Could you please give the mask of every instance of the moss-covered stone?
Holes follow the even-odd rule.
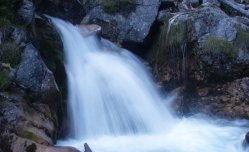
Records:
[[[248,43],[249,37],[249,32],[243,30],[239,28],[240,29],[236,29],[238,30],[237,35],[235,42],[235,45],[240,48],[249,48],[249,41]]]
[[[167,44],[168,46],[172,46],[176,47],[182,45],[182,44],[187,42],[187,22],[183,21],[183,22],[171,26],[167,37],[168,37],[168,40]]]
[[[136,5],[136,0],[101,0],[101,6],[105,12],[112,14],[116,13],[120,13],[126,16],[128,16],[134,9],[135,11]]]
[[[15,67],[20,63],[21,59],[21,51],[19,47],[18,47],[16,43],[12,42],[7,42],[6,44],[5,42],[0,50],[0,62],[3,63],[9,63],[11,67]]]
[[[30,139],[28,140],[35,141],[37,143],[39,143],[43,141],[43,139],[42,139],[33,133],[25,130],[22,130],[18,132],[18,135],[23,138]]]
[[[63,45],[59,35],[56,31],[47,21],[43,20],[44,21],[37,22],[34,27],[33,30],[33,36],[32,38],[36,40],[37,47],[39,50],[40,54],[48,68],[52,71],[55,77],[60,90],[63,94],[66,94],[66,74],[64,66],[64,64]]]
[[[209,37],[205,43],[204,42],[203,50],[207,53],[214,54],[218,54],[223,52],[225,54],[229,57],[231,58],[235,58],[237,54],[236,53],[236,49],[231,42],[228,41],[224,39],[217,37]]]

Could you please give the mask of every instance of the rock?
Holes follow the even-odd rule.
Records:
[[[249,19],[245,17],[239,16],[235,16],[234,18],[236,21],[246,25],[247,26],[249,26]]]
[[[47,147],[39,145],[38,147],[37,145],[37,150],[35,151],[40,152],[81,152],[75,148],[71,147],[56,147],[58,146],[54,147]]]
[[[87,143],[84,144],[85,151],[83,152],[92,152],[92,151]]]
[[[249,131],[245,136],[245,140],[248,145],[249,143]]]
[[[37,50],[32,44],[28,44],[25,48],[22,54],[22,57],[20,65],[18,66],[12,74],[12,79],[20,86],[21,86],[26,89],[29,93],[29,95],[33,102],[40,103],[45,103],[51,106],[58,107],[59,104],[61,99],[59,91],[52,72],[48,69],[42,60]]]
[[[102,35],[105,37],[115,41],[119,40],[140,43],[142,43],[148,35],[151,27],[154,22],[156,19],[158,12],[159,7],[160,5],[160,1],[158,0],[151,1],[149,0],[138,0],[132,4],[131,3],[131,8],[127,8],[127,10],[115,10],[118,12],[106,12],[106,10],[104,10],[105,6],[98,5],[91,10],[87,15],[82,22],[82,23],[89,24],[96,24],[101,26],[102,28]]]
[[[202,112],[208,114],[215,115],[223,118],[234,119],[238,118],[243,119],[249,119],[249,109],[248,111],[249,103],[249,79],[248,77],[246,78],[240,79],[220,85],[218,85],[214,87],[213,86],[202,88],[197,88],[197,90],[198,94],[192,95],[192,97],[188,99],[185,98],[186,102],[190,103],[194,103],[189,107],[191,114],[193,111]],[[205,108],[207,107],[211,107],[209,109]]]
[[[10,96],[8,93],[0,93],[0,116],[1,114],[0,121],[0,147],[5,151],[23,152],[27,148],[29,144],[34,143],[45,145],[47,146],[52,145],[57,133],[56,129],[57,127],[57,121],[54,116],[55,111],[50,110],[48,106],[44,104],[31,103],[24,98],[26,98],[24,94],[20,92],[12,92]]]
[[[70,22],[79,24],[82,19],[85,15],[85,10],[81,3],[80,4],[81,0],[35,0],[37,9],[45,14],[52,16],[58,17],[65,20],[70,21]]]
[[[0,31],[0,46],[3,42],[4,36],[3,32]]]
[[[102,31],[101,27],[95,24],[91,24],[85,25],[82,24],[78,26],[81,30],[81,34],[84,36],[95,35],[100,35],[101,33],[101,29]]]
[[[242,78],[249,75],[249,70],[247,70],[249,63],[248,45],[244,40],[249,38],[249,27],[224,13],[221,9],[216,6],[204,5],[191,12],[182,12],[178,13],[173,17],[164,16],[164,24],[162,27],[156,43],[147,57],[154,69],[155,73],[159,79],[166,86],[176,85],[175,88],[184,83],[186,83],[186,80],[192,83],[196,81],[199,85],[201,81],[203,84],[207,83],[212,83],[228,81]]]
[[[16,44],[21,45],[25,45],[25,44],[27,41],[27,36],[26,32],[22,29],[20,28],[14,27],[14,29],[12,33],[12,38],[15,42]]]
[[[22,22],[27,25],[31,23],[33,21],[35,13],[35,6],[33,2],[31,1],[33,0],[22,0],[22,3],[19,9],[18,10],[18,14],[20,17]]]

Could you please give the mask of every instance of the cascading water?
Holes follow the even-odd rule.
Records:
[[[87,142],[94,152],[201,152],[245,152],[249,149],[243,148],[242,144],[246,129],[246,122],[241,121],[227,122],[219,120],[213,121],[203,118],[188,118],[178,119],[172,115],[167,107],[169,100],[165,100],[160,96],[153,83],[141,62],[134,56],[126,50],[121,50],[118,52],[111,51],[102,46],[94,36],[85,37],[81,35],[81,31],[78,27],[55,18],[50,18],[60,34],[64,45],[65,57],[65,64],[68,77],[69,93],[68,103],[70,119],[70,139],[58,142],[58,145],[74,146],[82,150],[84,149],[84,143]]]

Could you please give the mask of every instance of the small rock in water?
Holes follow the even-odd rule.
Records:
[[[92,151],[87,143],[84,144],[85,151],[83,152],[92,152]]]
[[[247,132],[247,134],[245,136],[245,140],[248,145],[249,143],[249,132]]]

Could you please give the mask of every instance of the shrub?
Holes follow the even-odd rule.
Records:
[[[20,63],[21,59],[21,51],[17,45],[13,42],[6,42],[8,43],[4,43],[0,51],[0,62],[5,63],[9,63],[11,67],[15,67]]]
[[[10,83],[10,78],[9,80],[8,73],[6,72],[0,71],[0,90],[2,90],[8,87]]]

